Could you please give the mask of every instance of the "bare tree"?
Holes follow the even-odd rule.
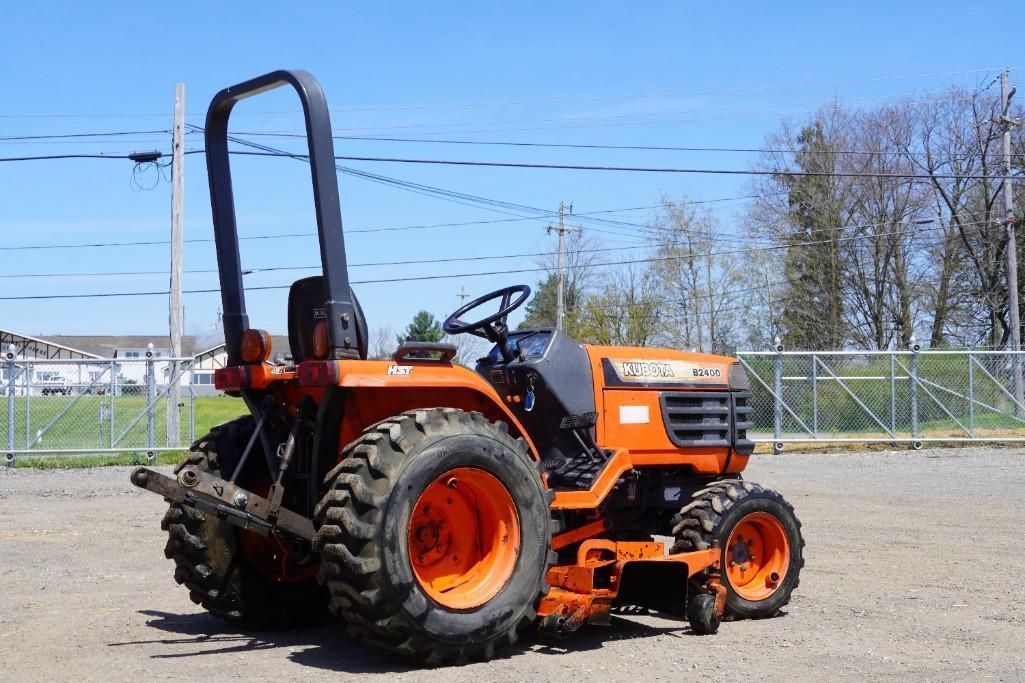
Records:
[[[395,342],[396,334],[391,325],[382,325],[374,328],[371,332],[368,346],[369,350],[368,356],[372,359],[377,359],[382,360],[391,358],[397,347]]]
[[[937,220],[952,229],[960,244],[945,240],[941,274],[949,278],[940,281],[935,292],[947,295],[938,300],[932,335],[937,342],[942,342],[953,321],[975,328],[953,333],[968,343],[984,342],[996,346],[1004,343],[1009,332],[1006,317],[1007,293],[1004,280],[1004,261],[1007,239],[1002,224],[1002,210],[997,201],[1001,185],[992,178],[1000,173],[998,140],[1000,131],[993,119],[999,112],[997,96],[986,89],[951,89],[948,97],[916,105],[914,135],[902,144],[902,150],[913,167],[927,176],[933,193]],[[969,309],[950,311],[950,285],[972,289],[974,296],[964,302]],[[971,263],[970,280],[953,279],[957,272],[951,261],[960,255]]]
[[[473,367],[478,359],[487,354],[491,344],[485,340],[470,334],[460,334],[456,335],[447,335],[441,340],[445,343],[453,344],[456,348],[456,353],[453,359],[454,362],[468,367]]]
[[[659,318],[663,307],[649,272],[637,266],[630,265],[614,273],[609,273],[597,291],[585,297],[575,316],[580,341],[603,345],[646,346],[654,342],[659,329]]]
[[[566,307],[565,328],[572,336],[576,330],[573,326],[574,312],[588,291],[592,288],[596,281],[593,265],[596,260],[596,241],[587,233],[581,230],[569,234],[564,255],[564,266],[566,270],[564,293]],[[540,267],[544,269],[544,275],[535,290],[532,298],[525,307],[525,318],[520,328],[556,327],[558,262],[557,254],[552,251],[545,251],[536,261]]]
[[[675,201],[663,195],[661,210],[649,228],[649,238],[654,247],[651,275],[666,305],[659,322],[659,341],[670,346],[700,349],[711,352],[724,352],[735,347],[734,291],[740,278],[735,259],[717,258],[716,252],[737,246],[737,237],[725,234],[719,221],[712,212],[697,207],[685,196]]]

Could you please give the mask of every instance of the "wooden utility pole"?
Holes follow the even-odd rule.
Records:
[[[457,294],[460,301],[460,308],[465,302],[466,298],[468,298],[469,294],[466,290],[464,285]]]
[[[170,356],[174,359],[182,356],[182,339],[183,311],[181,297],[182,292],[183,216],[184,190],[184,149],[185,85],[178,82],[175,93],[174,120],[172,150],[172,205],[169,321],[170,335]],[[180,391],[178,378],[179,362],[172,360],[169,365],[169,384],[167,398],[167,444],[172,447],[180,445],[180,416],[179,405]]]
[[[1013,351],[1014,395],[1016,403],[1016,414],[1022,415],[1025,404],[1025,388],[1022,375],[1021,342],[1019,307],[1016,228],[1014,212],[1014,195],[1012,183],[1011,144],[1011,129],[1020,123],[1011,117],[1010,101],[1015,91],[1009,87],[1009,70],[1005,70],[1001,76],[1001,93],[1002,111],[1000,121],[1003,128],[1003,140],[1004,171],[1002,187],[1005,205],[1005,218],[1008,243],[1006,251],[1007,263],[1007,284],[1009,301],[1011,350]]]
[[[564,241],[565,234],[569,232],[580,232],[580,228],[566,227],[565,222],[566,207],[565,202],[560,201],[559,210],[559,227],[546,226],[546,231],[550,234],[554,229],[558,234],[558,257],[557,268],[558,272],[557,281],[557,306],[556,329],[563,330],[565,311],[565,302],[564,298],[565,284]],[[568,208],[572,213],[572,205]]]

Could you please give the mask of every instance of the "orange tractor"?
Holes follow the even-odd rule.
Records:
[[[367,323],[348,281],[329,112],[319,83],[303,71],[277,71],[219,92],[209,107],[205,135],[228,360],[215,376],[217,388],[244,399],[251,414],[216,428],[196,443],[173,477],[142,467],[132,472],[131,482],[167,498],[165,553],[194,602],[232,623],[263,627],[309,621],[329,611],[343,619],[349,634],[416,662],[434,664],[488,658],[533,624],[547,637],[563,637],[585,624],[608,624],[613,609],[641,607],[688,620],[694,634],[714,634],[722,618],[770,617],[788,602],[803,564],[801,531],[792,508],[779,494],[740,478],[751,454],[751,393],[743,367],[731,358],[661,349],[592,346],[578,343],[559,330],[509,330],[506,317],[529,298],[526,285],[508,287],[470,302],[445,319],[447,333],[483,336],[494,345],[473,371],[454,363],[452,344],[406,342],[390,360],[367,360]],[[305,113],[323,273],[292,284],[287,311],[290,356],[272,356],[269,333],[250,327],[245,307],[230,171],[227,126],[232,107],[241,99],[286,84],[297,90]],[[495,301],[499,310],[463,320]]]

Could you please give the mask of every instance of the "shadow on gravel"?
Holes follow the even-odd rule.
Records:
[[[653,626],[613,615],[609,626],[584,626],[564,640],[552,642],[546,642],[536,638],[529,649],[540,654],[565,654],[573,652],[583,652],[601,649],[606,643],[663,636],[678,637],[688,637],[692,635],[689,625],[684,622],[674,622],[669,626]]]
[[[289,648],[288,658],[297,664],[325,670],[350,673],[395,673],[411,671],[417,668],[365,644],[349,639],[337,624],[328,619],[314,625],[282,631],[260,631],[237,629],[206,613],[179,614],[141,609],[148,627],[164,632],[168,636],[122,642],[110,643],[110,647],[141,646],[167,646],[170,651],[162,652],[158,649],[149,656],[155,659],[175,659]],[[528,633],[513,647],[500,651],[495,660],[507,659],[528,653],[549,655],[598,650],[609,642],[661,636],[684,637],[691,635],[689,627],[683,623],[666,626],[653,626],[614,616],[609,627],[586,626],[566,639],[554,642],[544,642],[533,633]]]
[[[164,632],[166,636],[122,642],[110,643],[111,648],[137,645],[167,646],[170,651],[162,652],[157,648],[149,657],[156,659],[174,659],[249,652],[282,648],[300,648],[288,654],[290,659],[304,665],[331,670],[359,673],[381,673],[409,671],[413,668],[397,660],[346,637],[339,626],[326,619],[313,625],[285,630],[253,630],[234,627],[206,613],[177,614],[151,610],[140,610],[139,613],[147,617],[146,626]]]

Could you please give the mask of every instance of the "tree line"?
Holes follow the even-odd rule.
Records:
[[[599,265],[611,252],[594,252],[594,237],[574,234],[567,248],[566,331],[582,341],[601,344],[656,345],[729,354],[739,348],[768,348],[777,335],[791,350],[907,348],[912,336],[930,347],[1006,346],[1010,333],[1006,263],[1007,249],[1021,250],[1022,229],[1011,246],[1005,221],[999,92],[990,86],[971,89],[952,88],[935,97],[909,97],[879,107],[859,108],[836,102],[803,119],[784,122],[767,137],[752,166],[762,174],[749,183],[750,201],[737,224],[725,225],[715,213],[685,196],[663,196],[659,213],[641,232],[646,248],[620,260],[642,261],[614,267]],[[553,262],[548,261],[522,326],[554,326],[557,279]],[[1019,219],[1025,196],[1020,179],[1025,172],[1025,135],[1019,126],[1012,136],[1013,183]],[[1022,117],[1020,106],[1011,115]]]

